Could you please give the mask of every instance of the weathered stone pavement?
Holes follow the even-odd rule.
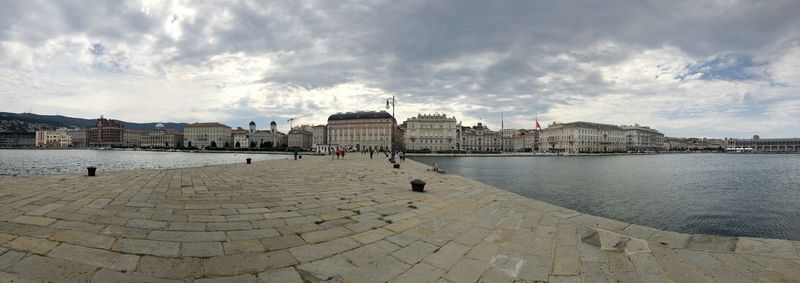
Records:
[[[408,160],[396,171],[383,157],[370,160],[359,154],[349,154],[346,161],[320,157],[185,169],[100,172],[98,177],[63,175],[0,178],[0,282],[319,282],[741,282],[800,282],[800,243],[782,240],[735,238],[674,233],[583,214],[510,193],[464,177],[426,172],[426,166]],[[427,181],[426,193],[412,193],[408,182],[416,177]]]

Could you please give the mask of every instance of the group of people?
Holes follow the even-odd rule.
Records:
[[[344,159],[345,155],[347,151],[346,149],[337,147],[336,149],[335,147],[335,158],[338,159]],[[400,161],[405,161],[406,157],[406,156],[405,152],[392,152],[392,156],[391,158],[399,157]],[[370,149],[366,149],[359,151],[363,154],[369,153],[370,157],[370,159],[373,159],[373,157],[376,152],[376,150]],[[389,157],[389,153],[385,151],[383,151],[387,158]],[[334,155],[332,155],[332,160],[334,157]]]

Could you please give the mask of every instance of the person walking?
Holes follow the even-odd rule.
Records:
[[[341,158],[344,159],[346,150],[342,149],[341,154]]]
[[[374,153],[372,149],[369,150],[370,158],[371,159],[373,159],[373,155]]]

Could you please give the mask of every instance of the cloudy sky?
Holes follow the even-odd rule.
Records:
[[[532,127],[535,114],[544,123],[581,120],[617,124],[648,124],[670,136],[743,137],[759,134],[763,137],[800,137],[800,0],[747,1],[727,0],[692,1],[447,1],[246,1],[224,2],[200,1],[26,1],[0,0],[0,111],[57,114],[89,118],[103,115],[129,121],[218,121],[243,128],[252,119],[262,128],[275,119],[285,131],[287,118],[301,116],[300,123],[321,124],[334,112],[384,109],[386,97],[396,96],[399,121],[418,113],[447,113],[470,125],[480,121],[499,129],[501,112],[506,118],[505,127]]]

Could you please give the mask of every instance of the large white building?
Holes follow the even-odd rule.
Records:
[[[162,123],[158,123],[155,127],[153,131],[148,132],[144,138],[141,144],[142,147],[155,148],[173,148],[177,147],[183,143],[183,134],[173,132],[165,128],[165,127]]]
[[[250,127],[251,128],[250,141],[255,143],[256,147],[261,148],[282,148],[287,146],[288,142],[287,135],[277,130],[277,124],[274,120],[270,124],[270,130],[256,130],[256,126],[254,122]]]
[[[750,151],[754,152],[785,153],[791,152],[792,153],[796,153],[800,152],[800,138],[766,138],[762,139],[758,135],[754,135],[752,139],[729,139],[725,140],[726,146],[726,150],[731,151]]]
[[[229,126],[219,123],[212,122],[208,123],[195,123],[185,126],[184,131],[185,147],[195,147],[199,148],[214,147],[219,148],[230,147],[232,142],[231,135],[231,129]]]
[[[562,123],[553,123],[546,128],[540,131],[540,140],[542,145],[539,147],[540,151],[547,152],[586,153],[598,153],[621,152],[626,151],[626,140],[625,130],[618,126],[614,125],[603,124],[578,121],[580,122]]]
[[[626,149],[629,151],[641,152],[652,151],[665,151],[664,136],[665,135],[656,130],[646,126],[641,126],[636,124],[632,126],[626,125],[619,126],[625,131],[626,139]]]
[[[455,117],[448,117],[444,114],[419,114],[415,117],[411,117],[404,122],[405,127],[404,140],[405,150],[421,150],[428,149],[434,152],[443,151],[458,150],[460,141],[458,136],[459,126]]]
[[[391,138],[396,130],[396,121],[392,115],[384,111],[363,111],[355,112],[339,113],[329,116],[327,127],[328,134],[327,135],[329,145],[336,147],[358,150],[370,149],[381,151],[381,150],[388,151],[392,145]]]
[[[72,139],[68,132],[66,128],[60,128],[54,131],[36,131],[36,135],[35,142],[36,147],[66,148],[72,146]]]

